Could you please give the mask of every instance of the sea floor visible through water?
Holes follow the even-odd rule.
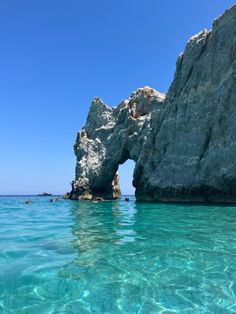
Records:
[[[134,197],[130,197],[130,202],[125,202],[123,198],[119,201],[91,203],[92,202],[62,200],[51,203],[48,197],[30,197],[32,204],[25,204],[26,197],[0,197],[0,313],[46,313],[77,313],[81,314],[96,313],[122,314],[177,313],[236,313],[236,206],[212,206],[141,203],[135,202]]]

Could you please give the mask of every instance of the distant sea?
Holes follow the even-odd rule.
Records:
[[[93,203],[89,202],[62,200],[50,202],[51,197],[38,197],[32,196],[16,197],[0,197],[0,313],[56,313],[77,313],[81,314],[94,313],[146,314],[153,313],[236,313],[236,207],[175,205],[147,203],[136,203],[134,197],[130,197],[130,201],[126,203],[123,196],[121,200]],[[24,204],[29,197],[33,204]]]

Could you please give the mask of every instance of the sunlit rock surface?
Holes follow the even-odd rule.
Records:
[[[77,199],[81,196],[111,198],[120,197],[120,192],[117,172],[119,165],[130,159],[134,160],[136,164],[134,172],[133,183],[136,189],[137,200],[160,201],[203,202],[236,202],[236,40],[236,6],[233,6],[220,17],[215,20],[211,31],[205,30],[194,36],[189,40],[184,51],[178,58],[174,80],[167,94],[162,94],[149,87],[139,89],[117,107],[109,107],[99,98],[94,99],[90,109],[85,127],[78,133],[74,149],[77,160],[75,179],[72,184],[70,198]]]

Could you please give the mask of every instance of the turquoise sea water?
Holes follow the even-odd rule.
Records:
[[[0,313],[82,313],[140,313],[236,313],[236,207],[171,205],[136,203],[133,198],[128,204],[125,200],[99,203],[64,201],[50,203],[48,197],[31,197],[33,204],[24,205],[25,197],[0,197]]]

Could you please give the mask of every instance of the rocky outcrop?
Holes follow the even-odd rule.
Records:
[[[128,159],[134,160],[136,164],[134,172],[133,183],[136,189],[136,196],[138,200],[195,202],[236,202],[236,164],[235,160],[236,152],[236,6],[233,6],[214,22],[212,31],[205,30],[194,36],[188,42],[184,52],[178,57],[174,80],[167,94],[162,94],[149,87],[145,87],[136,91],[126,100],[116,107],[108,107],[99,97],[93,100],[88,116],[86,125],[78,134],[74,149],[77,160],[75,179],[72,183],[70,198],[76,199],[83,195],[94,197],[112,198],[119,197],[120,193],[117,171],[119,166]]]
[[[76,172],[76,179],[72,184],[71,198],[81,198],[84,194],[89,198],[100,196],[104,198],[116,198],[120,196],[119,179],[117,171],[120,164],[124,163],[128,159],[133,159],[136,163],[135,174],[134,178],[139,179],[142,165],[145,161],[145,156],[149,155],[152,144],[150,140],[152,131],[151,120],[152,115],[158,116],[161,112],[157,108],[162,107],[165,96],[148,87],[135,91],[128,100],[124,101],[116,108],[111,108],[105,105],[99,98],[95,98],[92,103],[88,116],[87,122],[84,128],[78,133],[76,142],[74,148],[77,159]]]

